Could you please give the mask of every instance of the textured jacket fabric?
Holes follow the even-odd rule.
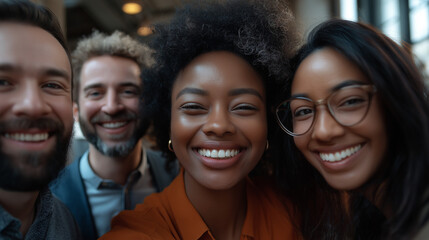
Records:
[[[64,240],[73,240],[82,239],[77,225],[72,215],[65,205],[53,196],[50,191],[47,189],[40,193],[37,203],[36,211],[37,211],[34,221],[24,238],[22,236],[19,230],[21,224],[19,220],[10,215],[5,209],[0,206],[0,240],[19,240],[23,239],[28,240],[55,240],[59,239]]]
[[[51,184],[51,190],[55,196],[59,198],[70,210],[79,225],[80,230],[84,239],[89,240],[98,238],[94,220],[91,213],[91,209],[83,180],[80,173],[79,168],[81,157],[79,157],[65,168],[56,181]],[[152,177],[153,177],[155,188],[156,186],[158,192],[162,190],[169,185],[176,175],[178,171],[178,166],[170,172],[165,170],[166,159],[162,156],[160,152],[145,149]]]
[[[113,218],[111,231],[101,237],[100,240],[127,239],[155,239],[164,240],[175,239],[198,240],[213,240],[214,238],[206,224],[187,197],[185,190],[183,172],[163,192],[151,195],[145,199],[144,203],[137,205],[134,210],[123,211],[117,216]],[[263,187],[255,185],[250,179],[247,179],[246,187],[247,197],[247,212],[240,239],[245,240],[255,239],[264,240],[296,239],[290,217],[284,205],[279,199],[277,195],[267,186]]]

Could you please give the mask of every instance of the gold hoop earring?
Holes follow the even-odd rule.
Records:
[[[171,139],[168,141],[168,149],[172,152],[174,152]]]
[[[267,139],[265,150],[268,150],[269,146],[269,143]]]

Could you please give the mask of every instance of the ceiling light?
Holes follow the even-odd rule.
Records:
[[[139,3],[132,1],[128,1],[122,6],[122,10],[126,13],[132,15],[140,13],[142,11],[142,7]]]
[[[151,28],[147,26],[142,26],[140,27],[139,27],[137,32],[138,32],[139,35],[143,36],[147,36],[152,34],[153,33]]]

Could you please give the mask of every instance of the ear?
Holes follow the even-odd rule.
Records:
[[[78,104],[74,102],[73,103],[73,115],[75,122],[79,122],[79,113]]]

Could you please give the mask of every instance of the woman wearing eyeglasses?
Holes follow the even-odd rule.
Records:
[[[277,173],[289,196],[294,196],[295,206],[303,215],[301,228],[305,239],[414,239],[428,239],[428,229],[423,226],[428,223],[429,145],[429,104],[423,78],[408,51],[369,26],[343,20],[329,20],[316,27],[311,33],[295,59],[294,76],[287,89],[286,99],[275,110],[280,127],[287,133],[285,153],[291,160],[280,162],[283,166]]]

